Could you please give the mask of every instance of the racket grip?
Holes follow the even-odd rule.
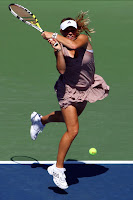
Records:
[[[57,41],[54,45],[54,46],[58,46],[58,42]],[[49,40],[53,40],[51,37]]]
[[[58,46],[58,42],[57,42],[53,45],[54,47]],[[51,37],[49,40],[53,40]]]
[[[54,46],[58,46],[58,42],[57,41],[54,45]]]

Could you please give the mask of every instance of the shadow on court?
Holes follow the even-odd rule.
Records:
[[[82,178],[84,178],[97,176],[105,173],[110,169],[101,165],[93,164],[86,164],[82,162],[80,162],[76,160],[68,160],[67,159],[68,163],[65,163],[64,167],[66,168],[66,179],[69,186],[79,183],[79,179]],[[47,164],[40,164],[39,161],[34,158],[27,156],[13,156],[11,159],[13,162],[18,164],[23,165],[21,162],[22,161],[28,161],[28,160],[33,162],[33,164],[28,164],[32,169],[37,168],[41,168],[45,170],[51,165]],[[68,194],[66,191],[59,188],[55,186],[56,187],[50,187],[49,185],[48,189],[53,191],[54,193],[61,194]]]
[[[94,164],[87,164],[80,162],[77,161],[77,163],[78,164],[65,164],[66,172],[66,179],[69,186],[75,184],[79,183],[79,178],[84,178],[90,177],[97,176],[101,174],[105,173],[110,169],[103,166]],[[56,193],[61,194],[69,194],[64,190],[62,190],[57,187],[48,187],[48,189],[52,190]],[[37,163],[33,164],[32,163],[31,167],[34,168],[40,167],[46,170],[51,165],[45,164],[35,164]],[[76,160],[70,160],[72,161],[76,161]]]
[[[108,171],[110,169],[103,166],[94,164],[88,164],[80,163],[80,162],[76,164],[69,164],[65,166],[65,167],[67,171],[66,170],[67,181],[69,185],[77,184],[79,181],[78,177],[79,178],[88,177],[91,177],[99,175],[104,173]]]
[[[67,181],[70,187],[66,190],[62,190],[57,187],[53,182],[52,177],[47,172],[47,168],[51,163],[45,162],[48,164],[41,164],[34,158],[26,156],[15,156],[10,159],[14,162],[7,164],[7,162],[0,164],[0,175],[1,179],[0,190],[0,200],[17,200],[19,195],[19,200],[25,200],[23,199],[34,200],[38,199],[41,200],[63,200],[67,199],[80,200],[87,200],[91,199],[96,200],[101,200],[105,199],[110,200],[114,199],[129,200],[133,200],[133,182],[132,184],[133,176],[133,165],[127,164],[86,164],[73,160],[67,160],[70,162],[65,162],[66,173],[67,177]]]

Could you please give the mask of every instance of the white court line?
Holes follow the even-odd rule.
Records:
[[[65,161],[65,164],[84,164],[82,163],[89,164],[133,164],[133,161],[112,161],[114,160],[110,161],[103,161],[105,160],[101,161],[100,160],[98,161],[88,161],[82,160],[80,161]],[[35,163],[42,164],[53,164],[57,162],[55,161],[0,161],[0,164],[31,164]]]

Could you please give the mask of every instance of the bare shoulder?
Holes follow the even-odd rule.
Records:
[[[92,50],[92,46],[87,35],[83,34],[80,34],[78,37],[79,40],[83,40],[87,42],[86,43],[84,47],[86,49],[87,47],[88,50]]]
[[[83,39],[87,41],[89,41],[88,36],[84,34],[80,34],[78,37],[78,39]]]

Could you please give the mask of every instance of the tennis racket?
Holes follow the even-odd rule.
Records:
[[[11,4],[8,6],[11,13],[17,18],[21,21],[30,26],[34,28],[40,32],[42,33],[44,32],[42,28],[41,28],[37,19],[35,15],[30,11],[26,8],[23,7],[23,6],[16,4]],[[57,41],[54,45],[55,46],[59,45],[58,44]]]

